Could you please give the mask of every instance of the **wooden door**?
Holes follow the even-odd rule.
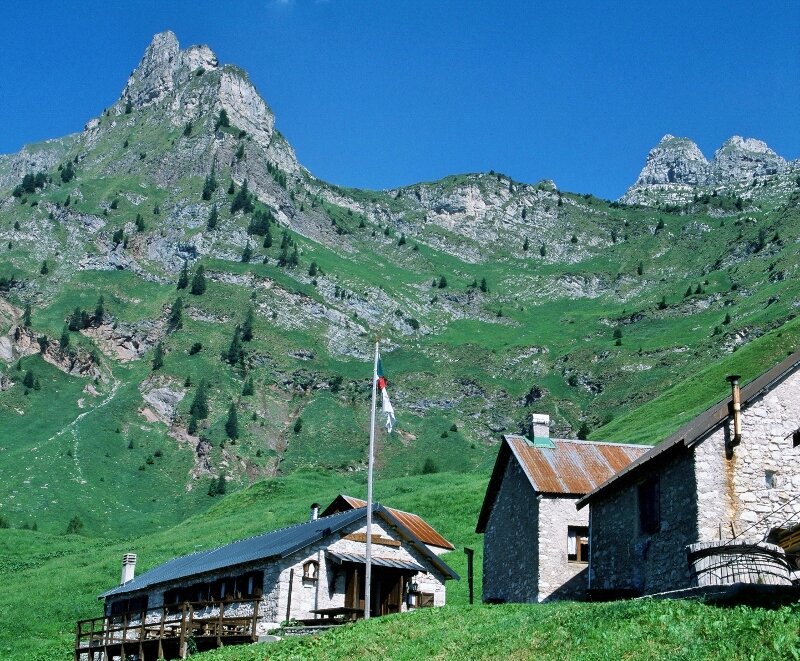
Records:
[[[379,602],[378,606],[380,615],[384,615],[394,613],[399,613],[401,609],[403,588],[403,575],[395,571],[386,571],[379,574]]]
[[[346,576],[345,599],[344,607],[364,609],[365,604],[365,587],[365,567],[356,565],[348,567]]]

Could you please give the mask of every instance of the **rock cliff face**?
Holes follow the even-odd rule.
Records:
[[[732,136],[716,151],[712,160],[708,161],[695,143],[687,138],[675,137],[668,134],[649,152],[646,163],[636,182],[621,199],[624,203],[649,205],[663,203],[686,203],[703,187],[731,189],[751,185],[754,179],[784,174],[799,167],[797,163],[788,162],[772,150],[762,140]]]
[[[646,164],[639,176],[636,186],[644,186],[658,184],[679,184],[696,185],[708,183],[709,175],[709,163],[696,144],[687,138],[674,137],[668,134],[663,137],[658,144],[649,152]]]

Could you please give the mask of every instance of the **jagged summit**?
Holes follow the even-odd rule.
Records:
[[[216,70],[219,65],[217,57],[208,46],[203,45],[193,46],[181,52],[177,36],[172,31],[165,31],[155,35],[146,50],[141,61],[129,78],[122,94],[122,102],[129,100],[137,107],[143,107],[157,102],[201,68],[206,71]]]
[[[694,195],[698,187],[717,187],[750,185],[754,178],[781,174],[792,168],[792,164],[777,154],[761,140],[732,136],[715,153],[709,162],[695,143],[688,138],[666,134],[648,154],[646,163],[635,183],[621,198],[622,202],[648,205],[661,202],[684,203]]]
[[[667,133],[649,153],[646,164],[639,176],[636,185],[644,185],[676,183],[694,185],[705,183],[708,176],[709,163],[697,145],[688,138],[676,137]]]

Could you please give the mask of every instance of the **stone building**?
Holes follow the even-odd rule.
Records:
[[[79,623],[76,658],[92,659],[93,643],[106,646],[109,659],[117,652],[124,657],[120,642],[135,650],[138,643],[146,647],[158,639],[158,651],[148,655],[160,657],[177,636],[181,639],[175,655],[185,655],[188,636],[207,647],[253,640],[289,620],[314,622],[320,618],[337,616],[356,617],[364,610],[367,507],[353,507],[318,518],[319,505],[314,504],[310,521],[174,559],[135,577],[133,554],[124,556],[121,585],[100,595],[105,601],[104,617],[89,629]],[[371,614],[382,615],[421,607],[445,605],[446,596],[445,581],[459,577],[391,510],[377,503],[373,506]],[[431,526],[416,517],[440,542],[449,545]]]
[[[588,513],[576,510],[577,501],[650,448],[643,446],[591,442],[550,438],[548,415],[534,415],[532,439],[515,435],[504,435],[477,524],[477,532],[484,534],[483,575],[483,600],[489,602],[534,602],[555,599],[579,599],[585,595],[589,544]]]
[[[590,508],[589,591],[599,596],[641,595],[713,585],[757,583],[789,584],[791,568],[783,550],[794,551],[800,510],[800,351],[740,389],[737,376],[730,376],[731,395],[678,430],[579,501],[578,508]]]

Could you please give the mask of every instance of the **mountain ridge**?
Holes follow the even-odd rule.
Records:
[[[389,477],[419,473],[429,460],[439,469],[466,473],[487,469],[501,431],[523,431],[531,412],[548,412],[560,437],[602,433],[603,426],[651,399],[700,360],[715,361],[783,326],[800,306],[795,244],[800,236],[800,194],[790,172],[756,177],[758,184],[707,192],[693,188],[681,204],[654,198],[651,206],[629,205],[559,190],[551,180],[529,185],[497,172],[464,174],[378,192],[342,187],[320,180],[303,167],[276,128],[272,111],[238,67],[220,64],[207,46],[181,48],[172,33],[158,34],[112,105],[88,122],[84,132],[31,147],[0,161],[0,295],[9,306],[0,317],[0,417],[14,441],[0,444],[0,493],[12,498],[0,510],[17,522],[36,516],[53,531],[78,512],[93,531],[160,525],[209,506],[205,490],[221,476],[233,489],[266,477],[310,469],[362,475],[371,337],[380,333],[398,419],[398,434],[379,437],[378,470]],[[148,494],[158,490],[174,500],[175,507],[154,513]],[[207,412],[200,418],[194,405],[202,382],[207,389]],[[229,433],[231,410],[238,416],[238,437]],[[37,468],[26,476],[17,469],[22,461]],[[58,498],[46,498],[55,483],[62,490]]]

